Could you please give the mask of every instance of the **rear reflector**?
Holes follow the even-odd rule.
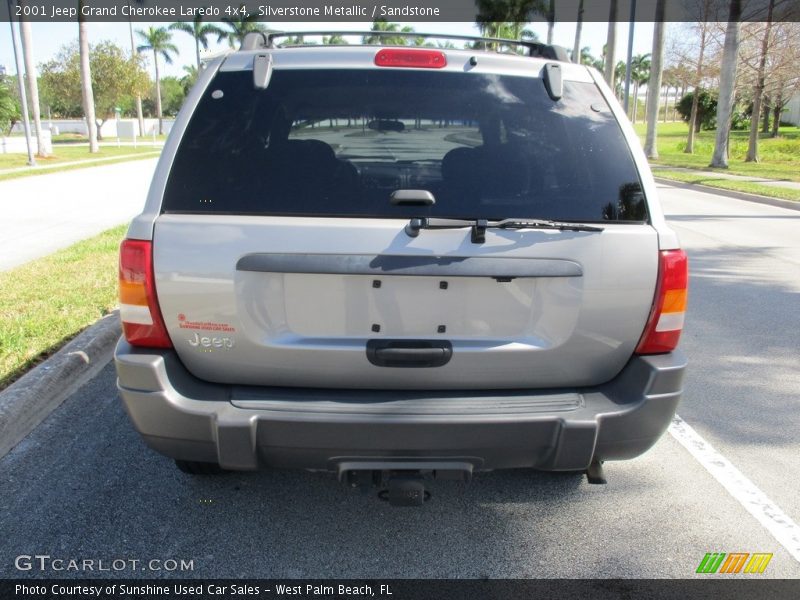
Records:
[[[656,354],[670,352],[677,347],[683,327],[687,299],[688,277],[688,260],[684,250],[666,250],[659,253],[659,272],[654,301],[646,327],[636,350],[636,354]]]
[[[416,68],[442,68],[446,66],[447,62],[445,54],[439,50],[405,49],[390,48],[380,50],[375,56],[374,62],[376,66],[385,67]]]
[[[172,344],[169,338],[159,309],[155,292],[152,258],[152,245],[151,241],[135,240],[124,240],[120,248],[119,275],[119,289],[120,315],[125,338],[131,345],[151,347],[170,348]]]

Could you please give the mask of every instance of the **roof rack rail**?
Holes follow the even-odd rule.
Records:
[[[298,36],[330,36],[334,35],[364,37],[383,37],[419,39],[429,39],[456,40],[484,45],[484,50],[488,50],[490,45],[496,45],[524,47],[528,52],[528,56],[544,58],[564,62],[570,62],[569,56],[565,48],[555,45],[550,45],[532,41],[498,38],[429,33],[407,32],[354,31],[321,30],[317,31],[265,32],[254,32],[247,34],[241,45],[241,50],[253,50],[261,48],[274,48],[276,39]]]

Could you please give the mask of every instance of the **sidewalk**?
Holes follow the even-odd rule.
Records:
[[[746,176],[730,174],[722,170],[701,170],[665,165],[650,165],[654,175],[658,176],[658,170],[677,171],[693,175],[717,179],[722,179],[754,183],[769,186],[782,187],[791,189],[800,190],[800,182],[784,181],[764,178],[753,176]]]

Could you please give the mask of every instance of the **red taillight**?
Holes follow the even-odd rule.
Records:
[[[659,253],[659,272],[654,301],[646,327],[636,350],[636,354],[656,354],[670,352],[677,347],[683,327],[687,299],[688,277],[688,260],[684,250],[666,250]]]
[[[442,52],[437,50],[389,48],[380,50],[375,56],[374,62],[376,66],[387,67],[414,68],[444,68],[447,64],[446,55]]]
[[[119,287],[120,315],[124,334],[130,345],[166,348],[172,347],[158,304],[155,290],[152,257],[152,245],[151,241],[135,240],[123,240],[120,249],[119,274]]]

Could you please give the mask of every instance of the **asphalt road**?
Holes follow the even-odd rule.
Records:
[[[70,399],[0,462],[0,577],[20,576],[13,563],[22,554],[43,554],[62,559],[193,560],[193,572],[121,571],[120,576],[278,577],[691,577],[706,552],[774,552],[764,577],[800,577],[800,563],[669,433],[648,454],[633,461],[607,464],[608,486],[589,485],[583,476],[516,471],[479,474],[469,486],[437,483],[432,500],[420,509],[397,509],[341,486],[332,475],[290,471],[267,471],[203,479],[183,475],[167,460],[147,450],[129,424],[116,395],[111,365]],[[663,204],[689,252],[693,271],[689,314],[682,346],[692,361],[680,415],[796,522],[800,521],[797,475],[800,470],[799,342],[800,213],[706,194],[662,187]],[[28,576],[84,576],[88,574],[33,570]]]
[[[44,256],[117,225],[128,222],[142,210],[157,159],[153,158],[20,178],[0,182],[0,207],[3,217],[0,221],[0,271],[7,270],[39,257]]]

